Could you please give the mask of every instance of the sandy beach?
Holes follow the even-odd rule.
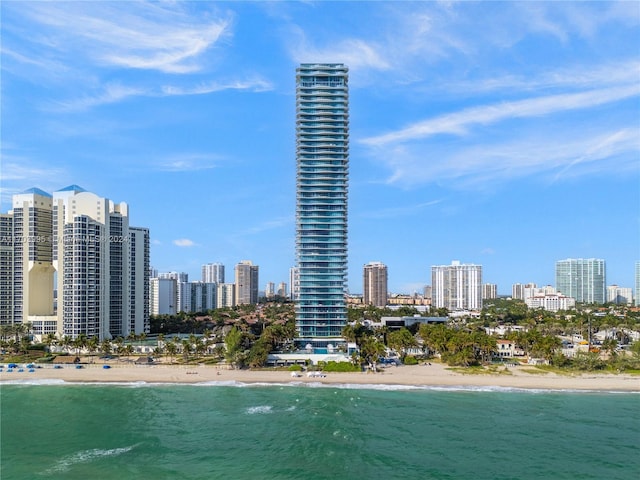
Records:
[[[103,368],[103,364],[88,364],[79,369],[72,364],[58,368],[48,365],[30,372],[25,368],[8,372],[5,367],[0,374],[0,385],[4,382],[28,382],[48,380],[61,380],[65,382],[106,382],[129,383],[133,382],[158,383],[194,383],[217,382],[260,383],[303,383],[418,386],[449,387],[493,387],[560,390],[579,390],[640,392],[640,377],[626,374],[613,375],[592,373],[577,375],[561,375],[553,373],[530,373],[534,368],[525,366],[509,367],[508,373],[478,374],[456,372],[441,364],[391,367],[376,373],[328,373],[323,377],[310,378],[305,374],[294,379],[289,371],[275,370],[237,370],[205,365],[140,365],[112,363],[108,369]]]

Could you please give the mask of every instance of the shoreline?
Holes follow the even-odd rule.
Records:
[[[134,365],[110,364],[108,369],[103,368],[103,364],[83,364],[79,370],[73,365],[66,365],[59,369],[49,365],[30,372],[25,367],[21,373],[16,369],[9,373],[5,367],[0,374],[0,387],[4,384],[17,384],[46,383],[61,381],[68,384],[81,383],[119,384],[126,383],[163,384],[241,384],[344,385],[381,386],[415,388],[423,387],[468,388],[497,388],[535,390],[563,390],[640,393],[640,376],[625,374],[603,374],[593,373],[574,375],[559,375],[555,373],[528,373],[525,366],[509,368],[508,373],[464,373],[453,371],[441,364],[435,363],[429,365],[395,366],[376,373],[356,372],[343,373],[329,372],[323,377],[308,377],[303,372],[301,377],[292,377],[289,370],[235,370],[206,365],[171,365],[167,364],[145,365]]]

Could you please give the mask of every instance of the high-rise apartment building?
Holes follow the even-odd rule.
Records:
[[[432,305],[436,308],[445,308],[451,311],[460,310],[482,310],[482,266],[471,264],[462,264],[458,261],[453,261],[451,265],[432,266]]]
[[[384,307],[387,303],[388,290],[387,292],[388,275],[387,266],[380,262],[371,262],[363,266],[363,303],[366,305],[371,305],[379,307]]]
[[[202,282],[183,282],[178,285],[180,302],[179,312],[205,312],[216,308],[217,304],[217,283],[212,282],[208,283]]]
[[[280,282],[278,285],[276,292],[276,295],[280,297],[281,298],[286,298],[288,294],[287,290],[287,286],[286,282]]]
[[[497,292],[497,284],[486,283],[482,285],[482,298],[485,299],[494,299],[498,297]]]
[[[266,286],[265,287],[265,297],[268,298],[272,298],[275,296],[276,292],[275,287],[275,283],[273,282],[267,282]]]
[[[635,265],[635,304],[636,306],[640,306],[640,262],[636,262]]]
[[[12,214],[0,214],[0,325],[10,325],[14,323],[13,282],[14,284],[13,267],[13,218]]]
[[[349,111],[348,68],[342,64],[302,64],[296,71],[296,262],[299,274],[299,293],[296,305],[296,326],[299,344],[321,347],[341,341],[341,331],[346,324],[347,228],[348,167],[349,161]]]
[[[52,195],[36,188],[32,188],[24,192],[13,196],[12,206],[13,228],[13,264],[12,268],[13,278],[13,304],[12,323],[32,323],[36,334],[42,333],[37,329],[45,324],[49,327],[47,333],[55,333],[54,304],[53,294],[54,286],[54,266],[52,260],[52,249],[54,244],[52,236]]]
[[[607,303],[611,303],[621,305],[633,305],[633,289],[626,287],[620,287],[617,285],[612,285],[606,287],[607,293],[606,299]]]
[[[132,227],[129,223],[129,206],[123,202],[117,204],[108,199],[86,191],[75,184],[53,193],[53,234],[58,240],[53,247],[53,263],[57,274],[58,296],[58,331],[73,338],[79,335],[96,336],[101,339],[125,337],[131,333],[149,333],[149,231],[145,228]]]
[[[236,286],[235,300],[237,305],[248,304],[257,304],[258,300],[258,289],[259,267],[255,265],[250,261],[244,260],[235,266],[235,288]]]
[[[576,302],[593,303],[602,304],[606,302],[606,268],[604,259],[567,259],[556,262],[556,290],[567,296],[575,298]]]
[[[149,230],[129,226],[128,207],[125,203],[117,204],[73,185],[52,194],[34,188],[13,196],[11,213],[0,217],[0,228],[5,233],[11,233],[0,246],[0,267],[2,274],[0,285],[0,321],[7,323],[30,322],[35,336],[40,338],[50,333],[74,338],[79,335],[96,336],[102,339],[149,331]],[[5,303],[9,294],[7,278],[11,279],[11,304]]]
[[[205,283],[215,283],[220,284],[225,282],[225,266],[221,263],[211,263],[202,265],[202,275],[201,280]]]
[[[524,300],[527,298],[528,292],[532,292],[532,289],[536,289],[537,287],[536,283],[531,283],[523,284],[517,283],[512,285],[512,299]]]
[[[179,306],[178,301],[178,285],[176,279],[172,278],[161,278],[158,277],[150,279],[150,313],[153,315],[175,315],[178,311]]]
[[[216,308],[232,307],[236,305],[235,296],[235,284],[231,283],[222,283],[217,285],[217,291]]]

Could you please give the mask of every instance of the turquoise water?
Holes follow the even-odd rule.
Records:
[[[0,386],[1,435],[0,474],[2,480],[25,479],[480,479],[640,479],[640,395],[624,393],[537,392],[499,389],[443,389],[355,388],[328,386],[159,385],[74,385],[53,383]]]

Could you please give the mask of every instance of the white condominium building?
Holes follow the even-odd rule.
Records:
[[[451,265],[432,266],[432,305],[436,308],[445,308],[450,311],[463,310],[482,310],[482,266],[471,264],[462,264],[458,261],[453,261]]]
[[[202,273],[201,281],[205,283],[213,283],[220,284],[225,282],[225,266],[221,263],[211,263],[202,265],[201,273]]]

